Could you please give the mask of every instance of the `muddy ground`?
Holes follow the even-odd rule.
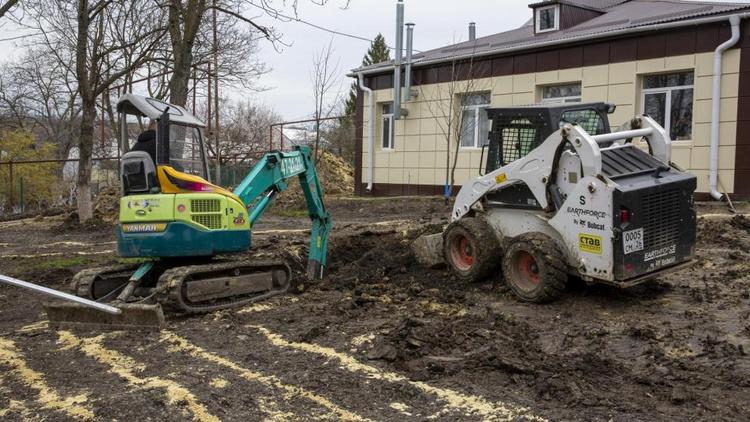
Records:
[[[329,275],[302,294],[279,297],[251,307],[199,316],[168,315],[168,329],[160,333],[55,331],[47,328],[38,296],[0,285],[0,419],[5,420],[308,420],[312,419],[383,420],[591,420],[595,421],[684,420],[750,420],[750,220],[715,208],[701,208],[696,266],[627,291],[573,283],[561,299],[547,306],[518,303],[504,288],[500,279],[469,285],[457,281],[443,270],[426,270],[416,265],[407,245],[421,233],[439,231],[449,212],[440,199],[418,199],[329,201],[337,225],[331,242]],[[0,272],[64,290],[73,275],[82,268],[116,262],[113,227],[107,224],[63,230],[61,216],[0,223]],[[291,211],[267,218],[256,229],[254,255],[284,257],[299,272],[304,266],[307,221]]]

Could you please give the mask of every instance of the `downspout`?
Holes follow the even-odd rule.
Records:
[[[403,0],[398,0],[397,5],[396,31],[395,38],[396,38],[394,68],[394,76],[393,111],[393,116],[394,120],[399,120],[401,117],[401,78],[403,54],[403,42],[404,20],[404,5]]]
[[[369,193],[373,190],[374,156],[374,145],[373,145],[375,121],[375,106],[374,95],[371,89],[366,86],[364,82],[364,77],[363,73],[358,73],[358,83],[359,87],[362,91],[367,93],[368,99],[369,114],[368,119],[368,168],[366,192]]]
[[[710,163],[709,184],[710,194],[712,198],[718,201],[722,200],[724,195],[718,190],[718,175],[719,145],[721,93],[722,63],[723,53],[737,43],[740,37],[740,15],[734,15],[729,17],[732,33],[731,38],[716,48],[714,55],[713,78],[712,111],[710,149]]]

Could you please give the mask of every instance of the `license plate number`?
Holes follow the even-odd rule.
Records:
[[[643,250],[643,228],[623,232],[623,246],[624,254],[628,254],[639,251]]]

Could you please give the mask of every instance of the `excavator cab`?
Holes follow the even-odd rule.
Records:
[[[203,184],[210,184],[210,175],[208,171],[207,157],[203,135],[205,124],[182,107],[172,105],[156,99],[132,94],[125,94],[118,100],[117,109],[120,114],[121,127],[119,145],[120,150],[125,151],[121,161],[121,171],[123,195],[162,192],[159,174],[162,167],[170,167],[173,179],[191,179],[200,178]]]

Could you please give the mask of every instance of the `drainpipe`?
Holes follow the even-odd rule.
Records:
[[[731,25],[732,33],[731,38],[719,46],[715,51],[714,57],[713,76],[712,110],[711,133],[710,156],[710,167],[709,182],[710,194],[714,199],[718,201],[722,200],[724,195],[718,191],[718,172],[719,150],[720,111],[722,64],[723,53],[737,43],[740,37],[740,16],[734,15],[728,19]]]
[[[406,26],[407,35],[406,40],[406,54],[405,77],[405,96],[404,100],[407,102],[411,101],[412,69],[413,40],[414,23],[407,23]]]
[[[404,15],[404,5],[403,0],[399,0],[397,3],[396,36],[395,56],[394,75],[393,116],[394,120],[399,120],[401,117],[401,76],[403,53],[403,37]]]
[[[372,90],[365,85],[363,73],[358,73],[358,83],[359,87],[362,91],[367,93],[368,99],[369,114],[368,119],[368,168],[366,192],[370,193],[373,188],[373,182],[374,176],[373,177],[374,162],[374,145],[373,145],[375,121],[375,99]]]

